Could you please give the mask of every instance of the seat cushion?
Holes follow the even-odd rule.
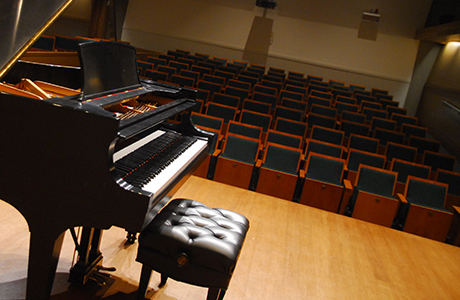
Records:
[[[139,247],[137,261],[148,265],[153,269],[174,279],[202,286],[219,286],[223,282],[229,281],[234,269],[250,223],[243,215],[224,209],[212,209],[199,202],[186,199],[175,199],[170,202],[153,220],[142,232],[139,237]]]

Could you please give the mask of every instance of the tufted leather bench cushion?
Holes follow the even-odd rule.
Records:
[[[142,232],[139,237],[138,255],[136,260],[167,277],[180,281],[200,286],[226,289],[233,273],[242,246],[249,226],[247,218],[237,213],[224,209],[212,209],[199,202],[187,199],[175,199],[170,202],[153,220]]]

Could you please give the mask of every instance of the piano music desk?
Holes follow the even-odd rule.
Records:
[[[192,176],[175,195],[200,201],[211,207],[227,208],[244,215],[252,222],[234,274],[224,300],[335,299],[460,299],[460,248],[358,220],[223,184]],[[104,258],[104,266],[113,266],[117,268],[107,286],[101,288],[89,287],[82,290],[67,284],[68,272],[72,262],[73,245],[70,235],[66,234],[51,298],[53,300],[90,300],[103,299],[118,300],[135,299],[141,266],[135,259],[138,244],[124,246],[125,233],[123,229],[113,227],[104,233],[101,248]],[[24,299],[29,239],[27,224],[17,211],[5,202],[0,201],[2,216],[0,220],[0,299]],[[206,299],[207,289],[181,283],[170,280],[164,288],[158,291],[151,291],[148,295],[156,300],[183,299]],[[149,289],[155,289],[160,279],[159,274],[153,274]]]

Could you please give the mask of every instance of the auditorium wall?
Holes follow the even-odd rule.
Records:
[[[136,47],[162,52],[172,49],[185,49],[228,58],[230,60],[243,60],[310,74],[323,76],[325,80],[334,79],[349,83],[362,84],[369,88],[376,87],[389,90],[403,106],[408,92],[419,44],[414,38],[416,29],[423,28],[432,0],[384,1],[366,1],[362,0],[344,1],[325,0],[321,1],[290,0],[278,1],[278,7],[272,11],[255,6],[255,1],[249,0],[226,1],[222,0],[160,0],[154,1],[130,0],[123,28],[122,39],[129,41]],[[381,17],[378,23],[362,20],[363,11],[374,11],[376,8]]]

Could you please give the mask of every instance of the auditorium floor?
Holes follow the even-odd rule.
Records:
[[[250,220],[251,226],[225,300],[336,299],[460,299],[460,248],[441,243],[312,208],[192,176],[175,195],[200,201],[211,207],[223,207],[243,214]],[[135,261],[137,244],[125,246],[125,230],[118,228],[112,228],[104,232],[101,248],[104,258],[104,266],[118,268],[103,288],[92,284],[84,288],[70,286],[67,282],[69,268],[72,264],[74,246],[70,234],[66,234],[52,293],[51,300],[94,300],[98,299],[117,300],[135,300],[141,265]],[[29,233],[26,222],[17,211],[5,202],[0,201],[0,300],[25,299]],[[156,287],[159,281],[159,275],[153,275],[148,296],[157,300],[206,299],[206,289],[169,280],[165,288],[158,291]]]

